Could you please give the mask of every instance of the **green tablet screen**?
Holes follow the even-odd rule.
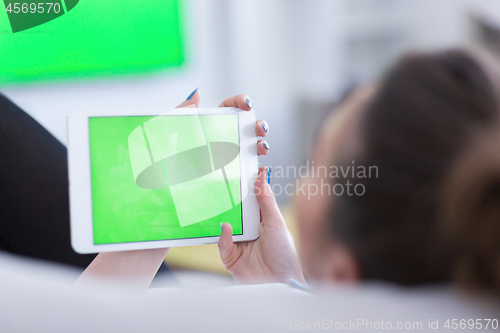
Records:
[[[221,232],[220,222],[232,223],[234,234],[242,234],[241,190],[239,148],[238,115],[202,115],[145,117],[141,116],[113,117],[89,117],[90,155],[94,244],[103,244],[219,236]]]

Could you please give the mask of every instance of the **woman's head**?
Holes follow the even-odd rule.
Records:
[[[465,203],[463,198],[469,187],[461,188],[460,199],[455,198],[457,188],[453,185],[482,171],[469,166],[472,152],[491,150],[479,149],[496,138],[494,134],[500,126],[499,90],[487,59],[459,50],[438,53],[406,56],[394,66],[376,88],[355,94],[344,106],[344,115],[336,124],[336,135],[325,125],[319,137],[314,159],[325,159],[324,164],[342,170],[355,167],[356,173],[349,172],[329,180],[333,184],[350,184],[353,189],[357,184],[364,194],[318,196],[310,199],[319,203],[316,237],[322,235],[323,250],[324,260],[312,265],[312,274],[351,279],[355,278],[391,281],[405,285],[452,281],[464,256],[471,248],[467,234],[480,217],[475,212],[481,203],[475,198]],[[498,193],[485,182],[475,195],[487,201]],[[460,228],[451,218],[461,208],[468,220],[459,222],[468,226]],[[308,223],[304,215],[304,198],[300,198],[301,232]],[[493,156],[500,153],[493,150],[493,155],[484,153],[473,158],[496,161]],[[375,167],[377,172],[370,175],[356,172],[362,167]],[[306,249],[315,248],[304,239]],[[494,184],[496,179],[493,174],[488,180]]]

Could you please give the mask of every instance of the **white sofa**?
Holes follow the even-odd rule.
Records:
[[[167,332],[250,332],[331,331],[353,330],[357,332],[413,330],[421,332],[454,331],[444,327],[447,320],[459,319],[453,323],[460,324],[460,320],[481,319],[480,323],[487,324],[483,319],[500,319],[498,304],[456,293],[446,288],[427,288],[407,289],[386,285],[341,286],[317,289],[311,294],[278,284],[230,287],[208,291],[172,289],[153,289],[144,294],[133,292],[115,284],[103,283],[84,289],[70,286],[78,273],[62,267],[0,255],[0,332]]]

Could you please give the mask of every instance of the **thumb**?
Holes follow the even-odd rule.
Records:
[[[231,224],[227,223],[221,223],[221,235],[218,242],[218,245],[221,259],[225,265],[227,267],[232,265],[230,262],[233,255],[233,251],[235,251],[235,248],[232,237],[232,228]]]
[[[261,211],[262,221],[263,226],[272,226],[276,227],[280,226],[285,223],[281,214],[274,195],[269,184],[267,182],[267,175],[269,171],[269,168],[264,168],[259,174],[256,180],[255,185],[255,191],[256,197]]]
[[[188,97],[187,99],[177,106],[177,108],[190,107],[198,107],[198,104],[199,106],[201,96],[197,87]]]

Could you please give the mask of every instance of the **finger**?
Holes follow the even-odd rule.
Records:
[[[235,247],[233,243],[232,234],[232,228],[231,224],[227,223],[221,223],[221,235],[218,242],[218,245],[221,259],[226,266],[226,269],[230,263],[231,264],[231,258],[235,256],[233,256],[233,252],[235,251]]]
[[[264,140],[259,140],[257,143],[257,152],[259,156],[262,155],[267,155],[269,152],[269,147],[268,143]]]
[[[252,107],[252,103],[249,97],[245,94],[240,94],[226,99],[218,106],[221,107],[232,107],[239,108],[242,110],[246,111],[250,111]]]
[[[269,127],[266,121],[264,120],[258,120],[256,123],[256,127],[255,132],[257,136],[264,137],[266,136],[269,130]]]
[[[178,105],[177,108],[189,107],[193,107],[192,104],[195,107],[198,107],[201,97],[201,96],[197,87],[188,97],[185,101]]]
[[[268,177],[268,167],[265,171],[264,169],[258,176],[255,183],[255,191],[258,203],[261,211],[263,224],[266,225],[278,227],[283,225],[284,221],[278,207],[274,194],[273,194],[270,186],[267,181]]]

